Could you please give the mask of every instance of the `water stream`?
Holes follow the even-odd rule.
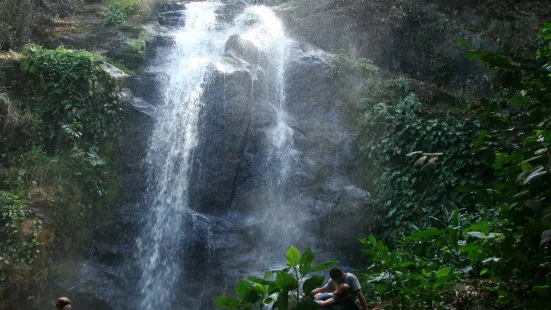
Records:
[[[184,222],[185,213],[189,212],[188,201],[188,194],[191,157],[198,140],[197,123],[202,104],[203,80],[208,72],[206,68],[222,54],[224,45],[224,35],[216,30],[216,9],[220,4],[208,2],[197,2],[187,4],[185,13],[186,27],[175,34],[176,44],[171,54],[171,59],[166,65],[168,76],[164,86],[164,97],[150,144],[147,161],[150,167],[147,198],[150,210],[146,226],[137,242],[141,268],[143,273],[140,285],[141,289],[140,309],[154,309],[160,306],[161,301],[170,301],[174,299],[173,288],[177,282],[180,274],[179,256],[183,255],[181,228]]]
[[[195,149],[200,141],[199,123],[204,102],[205,84],[214,70],[223,56],[226,43],[231,36],[237,34],[257,47],[266,62],[263,66],[266,75],[265,92],[275,120],[266,133],[268,148],[266,162],[270,169],[266,170],[266,178],[270,180],[270,203],[261,213],[264,218],[283,215],[280,209],[282,186],[289,177],[292,163],[296,155],[293,145],[293,131],[287,123],[287,113],[285,109],[285,83],[284,78],[287,43],[282,23],[267,6],[250,6],[230,24],[223,24],[217,13],[224,4],[214,1],[188,2],[185,7],[185,26],[173,33],[176,43],[170,52],[170,59],[163,65],[168,77],[163,82],[163,97],[150,143],[147,159],[149,169],[145,208],[149,210],[146,216],[146,223],[137,239],[137,256],[142,274],[139,284],[139,309],[158,309],[178,299],[175,289],[184,271],[182,262],[188,255],[184,240],[186,218],[190,216],[195,222],[197,215],[189,206],[190,177]],[[273,238],[272,244],[286,245],[281,236],[283,232],[278,225],[268,225],[264,228],[268,241]],[[273,252],[273,246],[266,251]]]

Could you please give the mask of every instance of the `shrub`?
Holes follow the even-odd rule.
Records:
[[[0,116],[3,122],[0,142],[4,155],[0,164],[0,265],[0,275],[5,280],[0,281],[0,294],[8,297],[0,303],[0,308],[34,308],[44,289],[43,284],[48,273],[48,261],[56,258],[50,250],[55,245],[56,253],[72,256],[87,255],[90,245],[92,228],[96,220],[110,217],[109,208],[117,193],[119,179],[110,166],[112,143],[118,138],[122,125],[122,105],[117,96],[118,84],[99,66],[104,62],[103,58],[88,52],[62,49],[46,50],[36,46],[26,46],[21,67],[27,79],[26,96],[14,101],[5,95],[0,103]]]
[[[213,299],[216,305],[224,309],[257,309],[261,310],[273,303],[272,309],[286,310],[303,309],[318,309],[317,305],[311,297],[307,296],[303,298],[299,292],[301,284],[303,292],[310,292],[316,288],[322,286],[325,277],[321,275],[315,275],[308,278],[308,274],[323,271],[336,264],[338,261],[332,261],[312,266],[315,256],[309,247],[301,256],[299,250],[292,245],[286,253],[287,263],[288,267],[280,270],[275,270],[267,271],[262,278],[251,276],[244,280],[239,280],[236,287],[236,292],[239,299],[227,296],[221,296]]]
[[[395,103],[374,103],[369,99],[364,99],[365,118],[360,147],[362,154],[362,173],[367,186],[374,189],[375,199],[384,211],[386,231],[394,231],[398,227],[407,227],[411,229],[414,225],[425,227],[429,224],[428,215],[440,217],[461,203],[464,195],[456,192],[454,188],[478,182],[477,178],[484,170],[485,164],[483,158],[472,157],[473,137],[476,130],[472,122],[451,119],[446,120],[436,117],[429,118],[421,114],[422,104],[415,94],[409,93],[407,80],[397,79],[396,85],[405,95]]]
[[[113,6],[109,6],[105,14],[104,21],[105,25],[120,25],[124,23],[127,17],[126,13],[124,9],[116,5],[111,5]]]
[[[121,25],[126,23],[129,17],[133,17],[140,22],[145,21],[158,11],[158,6],[169,1],[165,0],[109,0],[107,3],[107,10],[105,14],[104,21],[106,25]]]
[[[445,151],[440,154],[412,151],[435,137],[430,128],[442,126],[427,119],[417,120],[416,100],[407,97],[391,109],[383,105],[374,105],[370,111],[383,133],[372,135],[367,149],[378,157],[376,162],[389,171],[391,178],[379,180],[384,191],[386,186],[394,190],[391,202],[397,197],[403,200],[397,205],[397,212],[408,212],[398,208],[410,202],[402,197],[413,200],[425,198],[403,184],[394,182],[393,177],[403,178],[410,171],[417,178],[422,170],[433,167],[432,177],[457,190],[455,194],[460,198],[456,204],[463,208],[435,217],[437,209],[426,213],[422,228],[413,227],[412,232],[393,239],[390,247],[372,236],[361,241],[368,247],[363,251],[370,255],[373,264],[364,273],[367,284],[371,285],[374,298],[394,301],[394,305],[415,308],[451,308],[454,301],[458,308],[462,302],[460,294],[470,289],[457,287],[476,287],[479,298],[468,297],[464,305],[475,302],[508,309],[544,309],[551,290],[551,231],[550,182],[548,175],[551,170],[550,150],[551,132],[549,126],[551,77],[549,73],[551,65],[551,24],[545,24],[538,33],[542,46],[535,59],[511,57],[499,53],[471,50],[465,51],[468,58],[480,61],[502,74],[509,76],[507,85],[515,95],[509,98],[481,99],[474,108],[477,113],[473,118],[474,130],[466,131],[450,144],[439,144]],[[450,188],[438,188],[434,194],[443,195],[442,201],[449,203]],[[447,127],[446,133],[435,135],[448,141],[455,127]],[[462,161],[476,164],[467,167],[466,173],[454,166]],[[478,162],[490,168],[483,174],[475,174]],[[459,176],[468,176],[464,185],[453,180]],[[439,174],[447,171],[446,179],[438,179]],[[402,160],[407,155],[413,158],[405,164]],[[396,223],[396,218],[390,217],[384,220]],[[431,179],[425,179],[425,183],[432,186]],[[413,187],[416,180],[408,180]],[[446,163],[445,156],[452,156]],[[423,204],[430,205],[430,199]]]
[[[44,119],[44,124],[48,124],[46,136],[59,147],[66,145],[88,148],[93,145],[99,145],[102,140],[115,138],[121,129],[121,116],[123,108],[117,97],[115,90],[117,86],[107,73],[100,66],[105,60],[98,55],[84,51],[76,51],[59,48],[55,50],[47,50],[35,45],[30,45],[24,49],[23,70],[35,83],[37,102],[41,102],[38,108]]]

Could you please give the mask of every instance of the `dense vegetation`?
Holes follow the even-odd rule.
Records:
[[[14,81],[20,87],[4,89],[0,103],[0,118],[1,122],[0,151],[3,155],[0,161],[0,241],[0,294],[5,297],[0,304],[0,309],[31,307],[40,300],[51,259],[57,257],[70,257],[85,254],[89,246],[93,214],[109,214],[107,207],[117,194],[118,180],[110,165],[111,150],[120,135],[123,106],[116,95],[117,83],[100,67],[103,63],[103,58],[88,52],[62,49],[48,50],[30,44],[25,48],[21,59],[20,80]]]
[[[483,98],[472,104],[469,113],[445,119],[440,115],[420,117],[420,104],[412,93],[390,104],[366,105],[367,132],[375,132],[364,142],[365,155],[379,165],[382,176],[374,186],[376,196],[386,215],[385,231],[407,233],[387,235],[390,246],[372,236],[362,241],[372,266],[362,272],[372,299],[393,301],[395,306],[439,308],[455,306],[460,308],[476,303],[491,307],[514,309],[545,308],[551,285],[551,254],[549,249],[551,222],[548,198],[549,188],[549,107],[551,96],[551,24],[545,24],[538,33],[541,45],[535,58],[528,59],[472,50],[463,42],[468,58],[482,62],[492,69],[496,76],[504,76],[503,92],[507,97]]]

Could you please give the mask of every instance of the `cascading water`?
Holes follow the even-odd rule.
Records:
[[[177,300],[175,289],[183,271],[182,261],[186,259],[185,233],[186,217],[190,214],[194,221],[196,216],[189,206],[189,192],[194,150],[198,146],[200,133],[198,127],[204,100],[205,84],[214,68],[222,68],[217,63],[223,55],[225,44],[232,35],[237,34],[257,47],[265,61],[264,67],[266,79],[265,87],[266,99],[274,116],[273,124],[266,134],[266,138],[269,142],[266,161],[270,167],[266,177],[271,180],[270,205],[264,213],[264,218],[282,215],[277,206],[281,201],[282,184],[287,180],[296,152],[292,145],[293,131],[287,124],[287,115],[285,109],[285,89],[284,76],[287,42],[281,22],[269,8],[262,6],[247,7],[232,25],[224,26],[217,21],[217,12],[223,4],[211,1],[187,3],[185,9],[185,27],[174,34],[176,44],[171,53],[170,61],[163,66],[168,76],[164,83],[164,96],[157,116],[155,129],[151,138],[147,161],[150,168],[146,201],[149,209],[145,225],[137,241],[138,257],[141,270],[139,309],[158,309]],[[281,230],[273,226],[266,226],[268,239],[281,240]]]
[[[150,218],[138,241],[138,251],[142,269],[140,309],[157,309],[161,304],[174,300],[174,287],[180,275],[179,257],[183,255],[181,245],[183,238],[181,231],[185,214],[189,212],[188,201],[189,176],[192,153],[198,141],[197,124],[202,104],[203,82],[207,73],[207,67],[221,55],[224,45],[224,36],[216,30],[216,10],[220,4],[208,2],[187,3],[185,12],[186,26],[182,31],[175,34],[176,44],[172,52],[172,56],[166,67],[168,77],[165,83],[164,97],[151,141],[147,160],[151,169],[149,177],[148,202],[150,206]]]
[[[286,109],[285,82],[285,71],[288,49],[291,40],[286,37],[282,23],[272,10],[264,6],[256,6],[251,8],[237,20],[242,21],[256,17],[257,21],[256,25],[241,35],[242,38],[251,42],[260,50],[263,59],[259,63],[264,68],[266,77],[265,86],[265,97],[270,112],[273,116],[272,125],[267,129],[265,137],[268,142],[266,151],[265,166],[263,172],[267,185],[267,205],[262,206],[260,214],[253,214],[248,221],[263,222],[263,229],[264,239],[258,247],[260,257],[269,265],[274,258],[274,252],[282,254],[291,243],[290,236],[296,228],[296,221],[292,217],[294,212],[289,212],[283,204],[283,195],[286,185],[289,180],[292,165],[297,155],[297,151],[293,148],[293,130],[288,124],[288,117]]]
[[[271,161],[274,167],[275,175],[270,176],[275,182],[274,187],[286,181],[289,174],[291,164],[296,154],[296,150],[294,150],[292,141],[293,137],[293,130],[288,125],[287,113],[285,106],[285,77],[284,77],[288,43],[291,41],[286,38],[282,22],[277,17],[270,9],[264,6],[257,6],[249,9],[247,13],[258,18],[258,24],[253,28],[242,34],[241,37],[255,44],[259,49],[266,59],[265,69],[267,78],[266,85],[266,92],[267,100],[275,117],[275,123],[266,135],[270,143],[269,156],[268,160]],[[251,17],[245,14],[240,17],[243,21]]]

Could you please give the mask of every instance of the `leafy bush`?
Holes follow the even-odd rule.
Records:
[[[325,270],[338,262],[332,261],[312,266],[315,257],[311,249],[308,249],[301,255],[298,249],[291,245],[286,255],[288,267],[283,269],[267,271],[262,278],[251,276],[244,280],[239,280],[235,290],[240,299],[227,296],[223,296],[214,298],[215,304],[224,309],[257,309],[261,310],[273,303],[272,309],[287,310],[317,310],[318,306],[311,297],[301,297],[299,290],[301,283],[303,292],[309,292],[322,285],[325,277],[320,275],[314,276],[307,278],[308,274]]]
[[[160,4],[167,2],[167,0],[107,0],[107,10],[105,14],[104,21],[105,25],[120,25],[125,24],[130,16],[134,17],[139,21],[145,21],[156,11],[156,7]]]
[[[57,147],[68,144],[75,146],[87,146],[99,144],[102,140],[116,137],[120,131],[122,118],[121,117],[122,107],[114,90],[117,85],[111,80],[109,76],[100,66],[104,60],[99,56],[90,52],[69,50],[62,48],[54,50],[47,50],[35,45],[28,45],[24,50],[23,69],[26,74],[34,80],[37,99],[40,104],[38,108],[44,119],[44,124],[48,124],[46,136],[51,140],[56,141]]]
[[[129,43],[120,48],[116,50],[111,51],[106,55],[115,63],[123,69],[128,70],[135,70],[141,67],[145,64],[146,58],[146,45],[147,33],[141,28],[135,28],[136,32],[137,32],[135,38],[129,41]]]
[[[124,9],[121,7],[117,5],[113,5],[109,6],[105,14],[104,21],[105,25],[120,25],[124,23],[126,19],[127,15]]]
[[[49,270],[48,261],[56,258],[50,250],[55,245],[55,253],[72,256],[86,255],[89,249],[93,224],[110,216],[109,208],[117,193],[119,179],[110,164],[113,141],[117,141],[122,125],[122,105],[117,96],[119,85],[100,67],[104,59],[92,53],[62,49],[46,50],[36,46],[26,46],[22,67],[26,80],[26,96],[12,100],[0,102],[0,116],[8,121],[3,125],[1,144],[4,155],[0,164],[0,273],[0,295],[8,297],[0,303],[0,308],[35,308],[34,302],[40,299]]]
[[[439,217],[452,211],[454,206],[461,203],[464,195],[455,192],[455,187],[474,184],[485,166],[484,159],[472,156],[474,126],[472,122],[449,119],[445,120],[437,117],[429,118],[421,114],[423,105],[414,94],[409,93],[407,80],[398,79],[395,84],[405,95],[394,104],[377,103],[373,104],[369,99],[364,99],[365,115],[362,141],[359,149],[363,153],[362,166],[364,177],[369,182],[367,186],[374,189],[375,198],[386,214],[384,224],[388,231],[392,231],[397,227],[405,227],[412,224],[425,228],[431,223],[428,215]]]
[[[405,305],[414,308],[451,308],[453,303],[460,308],[461,296],[467,290],[458,287],[475,287],[479,292],[478,297],[463,304],[481,303],[508,309],[544,309],[551,290],[551,207],[549,200],[551,185],[548,175],[551,170],[550,140],[551,88],[551,24],[545,24],[538,33],[542,46],[534,60],[481,51],[469,50],[465,53],[470,59],[480,61],[507,77],[507,86],[514,95],[507,99],[481,99],[475,108],[477,113],[472,122],[477,125],[465,131],[466,122],[457,127],[442,127],[429,119],[418,119],[418,104],[413,96],[407,97],[391,109],[378,105],[370,110],[383,134],[372,136],[368,149],[390,178],[384,174],[377,187],[389,186],[397,197],[408,196],[415,201],[419,196],[402,184],[394,182],[393,176],[403,177],[409,171],[416,178],[429,167],[435,170],[430,177],[438,179],[440,173],[448,172],[441,181],[448,186],[437,189],[432,195],[440,195],[446,203],[454,202],[465,208],[435,217],[440,212],[432,206],[432,213],[426,212],[424,226],[410,234],[395,238],[390,247],[372,236],[361,241],[368,247],[363,251],[371,256],[372,266],[364,272],[367,284],[371,286],[372,297],[381,300],[393,300],[396,307]],[[447,132],[435,135],[455,143],[441,143],[430,129],[432,125]],[[456,186],[456,199],[450,199],[445,192]],[[490,167],[486,173],[475,173],[476,169]],[[414,151],[428,146],[439,148],[428,148],[426,152]],[[439,142],[427,145],[427,137]],[[405,199],[395,206],[408,205]],[[420,199],[429,207],[431,201]],[[469,165],[456,167],[462,161]],[[390,217],[391,223],[398,225],[394,218]],[[415,186],[416,180],[409,179],[410,183]],[[436,154],[440,147],[446,151]],[[431,179],[423,180],[432,186]]]
[[[22,192],[16,193],[0,190],[0,225],[2,229],[0,232],[0,262],[2,267],[10,266],[12,262],[32,264],[37,253],[36,247],[38,244],[36,230],[36,226],[40,225],[40,221],[36,219],[30,220],[30,212],[26,198],[26,193]],[[0,267],[0,280],[4,281],[6,276]]]
[[[504,235],[500,233],[493,233],[493,224],[484,220],[474,223],[457,209],[451,213],[446,222],[439,221],[440,228],[430,227],[424,230],[419,230],[408,236],[397,240],[397,249],[391,250],[381,241],[376,239],[373,235],[366,239],[360,240],[367,248],[362,251],[370,256],[372,264],[363,275],[374,299],[387,301],[392,300],[395,304],[415,308],[429,308],[450,306],[454,299],[456,282],[475,276],[495,277],[503,266],[502,258],[493,256],[499,253],[500,249],[503,245]],[[501,290],[500,294],[506,297],[506,292]]]

